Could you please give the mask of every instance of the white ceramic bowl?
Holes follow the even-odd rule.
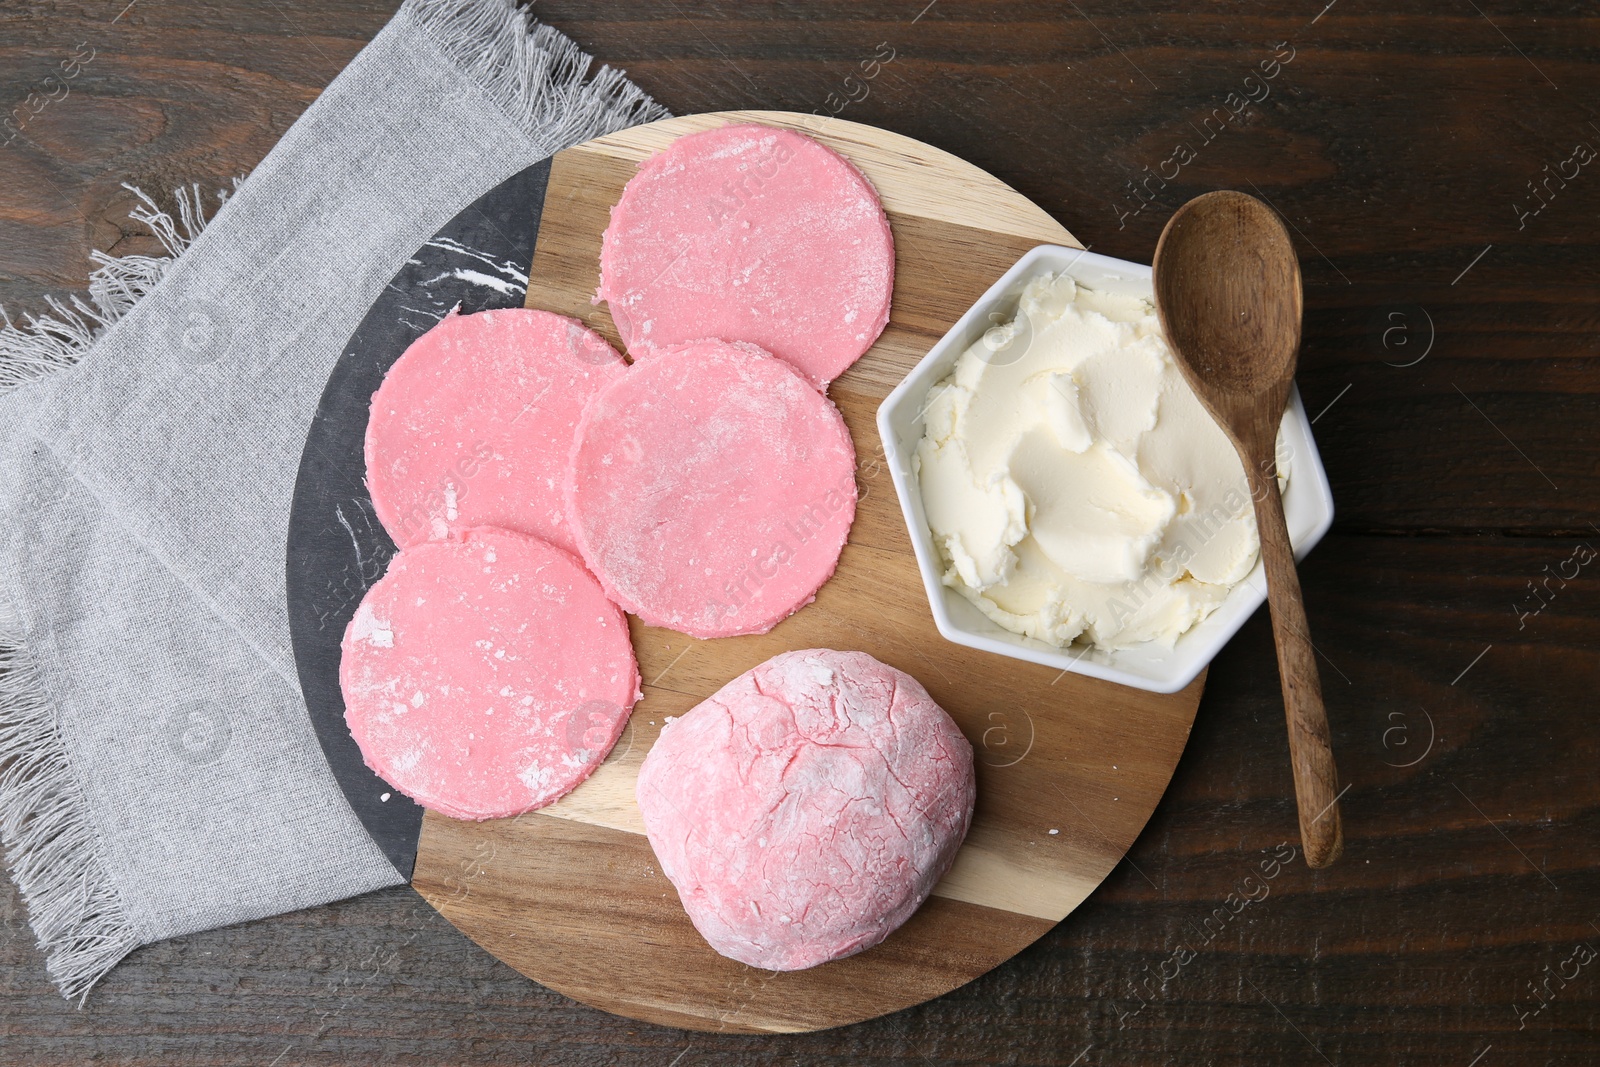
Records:
[[[877,422],[892,477],[908,526],[937,627],[944,637],[958,644],[1156,692],[1173,693],[1187,686],[1265,600],[1264,568],[1260,562],[1212,614],[1180,638],[1170,650],[1155,643],[1108,653],[1077,644],[1063,649],[1007,631],[985,616],[976,606],[940,581],[944,566],[929,528],[911,461],[924,431],[922,415],[928,389],[949,374],[958,357],[990,327],[1015,316],[1023,289],[1035,276],[1065,273],[1088,288],[1152,299],[1151,267],[1060,246],[1046,245],[1033,248],[994,284],[910,372],[879,407]],[[1332,495],[1299,393],[1294,389],[1283,421],[1281,443],[1288,448],[1290,479],[1283,497],[1289,533],[1298,557],[1303,557],[1330,528],[1333,516]]]

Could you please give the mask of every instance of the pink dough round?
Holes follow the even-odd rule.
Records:
[[[636,793],[652,848],[696,928],[719,953],[756,967],[784,971],[801,969],[853,954],[880,942],[916,910],[950,866],[970,824],[975,795],[972,747],[916,679],[863,653],[815,649],[781,654],[740,676],[664,729],[641,767]]]
[[[465,315],[453,312],[415,341],[392,367],[373,398],[365,442],[367,480],[376,515],[395,542],[402,548],[446,537],[450,531],[489,525],[525,533],[574,551],[561,498],[561,482],[583,404],[604,384],[625,374],[627,364],[602,338],[574,319],[536,310],[502,309]]]
[[[626,724],[629,710],[641,692],[626,620],[574,557],[548,543],[511,532],[479,527],[448,541],[430,542],[403,550],[363,599],[342,640],[341,682],[348,726],[371,770],[426,807],[458,819],[485,819],[515,815],[551,803],[578,785],[602,762]]]
[[[605,301],[631,355],[640,360],[659,348],[706,337],[753,342],[792,364],[822,389],[869,349],[888,321],[893,286],[894,248],[889,223],[872,187],[855,166],[811,138],[792,131],[753,125],[736,125],[684,136],[645,163],[627,185],[603,237],[599,299]]]
[[[788,365],[751,346],[710,341],[662,351],[595,395],[581,419],[567,477],[568,518],[579,550],[612,599],[647,623],[706,638],[765,632],[810,601],[835,568],[855,512],[854,449],[838,409]]]

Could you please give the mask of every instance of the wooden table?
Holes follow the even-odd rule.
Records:
[[[128,958],[78,1012],[49,986],[14,889],[0,879],[0,1059],[9,1064],[613,1064],[694,1067],[704,1064],[1589,1064],[1600,1058],[1600,968],[1561,980],[1579,943],[1600,947],[1600,561],[1600,360],[1600,172],[1573,162],[1578,143],[1600,150],[1600,21],[1586,5],[1474,0],[1399,8],[1366,0],[1235,5],[840,0],[835,3],[547,0],[539,13],[678,112],[750,107],[837,111],[950,149],[1014,184],[1100,253],[1147,261],[1167,215],[1191,194],[1231,186],[1264,196],[1291,221],[1303,260],[1308,313],[1300,382],[1339,503],[1337,526],[1302,569],[1345,793],[1346,856],[1315,875],[1295,860],[1269,882],[1245,880],[1296,824],[1268,623],[1258,615],[1216,661],[1193,736],[1168,796],[1127,859],[1085,906],[1018,958],[951,996],[873,1023],[795,1038],[714,1037],[619,1021],[534,986],[469,943],[407,889],[148,947]],[[89,249],[153,249],[126,219],[125,179],[154,191],[191,181],[214,187],[251,168],[392,10],[371,0],[36,1],[0,9],[0,100],[13,107],[76,54],[79,72],[0,154],[0,299],[14,315],[84,285]],[[1218,922],[1231,892],[1257,898]]]

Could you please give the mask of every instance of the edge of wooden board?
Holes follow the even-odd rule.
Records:
[[[848,158],[870,179],[888,213],[932,219],[1048,243],[1084,247],[1068,230],[1036,204],[989,173],[959,157],[912,138],[876,127],[837,118],[787,111],[739,110],[683,116],[629,128],[579,145],[567,151],[598,153],[639,162],[662,150],[681,135],[744,122],[795,130],[813,137]]]

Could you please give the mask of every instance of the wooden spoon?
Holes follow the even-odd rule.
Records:
[[[1336,774],[1316,663],[1276,476],[1276,441],[1296,367],[1301,335],[1302,291],[1298,261],[1282,222],[1268,206],[1241,192],[1221,191],[1201,195],[1180,208],[1163,230],[1154,258],[1154,291],[1159,317],[1179,368],[1207,409],[1233,441],[1243,463],[1254,502],[1278,656],[1302,841],[1308,866],[1324,867],[1339,857],[1343,843]]]

